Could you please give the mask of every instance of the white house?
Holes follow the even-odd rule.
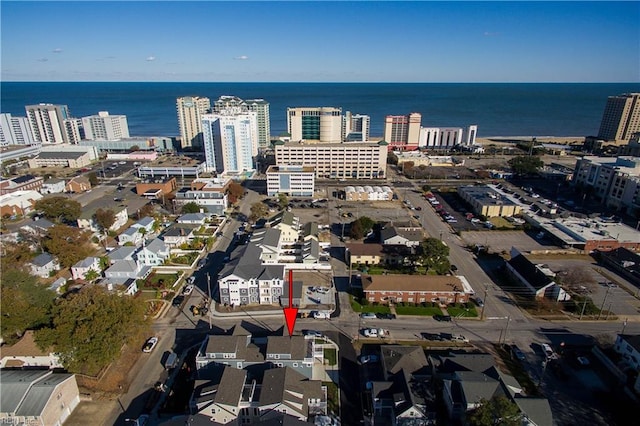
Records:
[[[83,210],[83,212],[77,220],[77,224],[79,228],[89,230],[93,232],[99,232],[99,228],[98,225],[93,217],[97,208],[95,209],[91,209]],[[114,212],[115,216],[115,220],[113,224],[109,229],[114,231],[122,227],[126,224],[128,220],[128,216],[126,207],[119,210],[115,209]]]
[[[614,345],[614,349],[635,371],[640,371],[640,335],[618,335]]]
[[[150,267],[145,265],[143,266],[132,260],[122,260],[116,262],[104,271],[105,276],[110,284],[123,284],[130,279],[143,279],[147,277],[151,271]]]
[[[193,225],[174,225],[176,226],[171,226],[163,233],[162,237],[166,245],[170,247],[177,247],[185,243],[187,243],[194,237],[193,233],[195,229]]]
[[[128,243],[132,245],[136,246],[142,242],[143,236],[139,229],[147,229],[143,227],[137,227],[131,226],[124,231],[118,235],[117,240],[118,238],[118,244],[122,246]]]
[[[41,253],[32,260],[31,265],[31,270],[32,274],[38,276],[42,278],[48,278],[52,272],[59,269],[59,265],[57,261],[48,253]]]
[[[424,233],[420,230],[406,230],[392,226],[388,226],[381,230],[380,235],[381,243],[385,245],[401,245],[409,247],[417,247],[424,238]]]
[[[212,215],[204,213],[189,213],[181,216],[176,219],[177,223],[182,224],[204,225],[206,222],[206,220]]]
[[[101,275],[100,260],[98,257],[88,257],[78,262],[71,268],[72,278],[75,280],[86,280],[86,274],[91,270],[95,271],[98,275],[98,277]]]
[[[42,183],[42,186],[40,190],[41,194],[45,194],[60,193],[64,192],[66,184],[65,180],[57,179],[48,179]]]
[[[57,355],[50,351],[42,351],[36,344],[34,338],[34,332],[28,329],[18,342],[12,345],[4,345],[0,347],[0,368],[4,368],[45,367],[50,369],[63,367]]]
[[[277,229],[281,231],[281,242],[294,242],[298,240],[300,228],[301,227],[299,218],[295,216],[290,212],[285,211],[277,214],[269,219],[267,223],[269,227]]]
[[[170,248],[161,240],[157,238],[145,245],[137,252],[136,256],[139,262],[144,265],[161,265],[170,257]]]
[[[137,222],[132,225],[131,227],[141,229],[139,228],[144,228],[145,230],[144,232],[146,236],[147,235],[152,234],[155,221],[156,220],[152,217],[148,217],[148,216],[141,219]]]

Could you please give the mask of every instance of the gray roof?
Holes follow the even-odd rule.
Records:
[[[34,221],[23,226],[23,227],[27,227],[31,228],[35,230],[36,229],[47,230],[54,225],[52,222],[45,218],[41,218],[39,219]]]
[[[416,373],[426,368],[428,364],[423,348],[419,346],[385,345],[381,346],[381,354],[385,369],[388,374],[395,374],[402,369],[412,374]]]
[[[302,228],[302,236],[304,237],[312,235],[317,235],[319,231],[318,228],[318,224],[315,222],[307,222]]]
[[[387,227],[386,227],[380,231],[380,236],[382,244],[383,242],[387,240],[398,235],[400,235],[395,227],[391,226]]]
[[[236,353],[236,359],[243,359],[244,348],[246,348],[250,340],[250,335],[209,335],[208,338],[205,353]]]
[[[252,243],[239,246],[232,254],[231,261],[227,263],[218,276],[224,278],[231,275],[235,275],[244,279],[257,278],[261,280],[270,280],[274,278],[278,278],[282,279],[284,275],[284,265],[275,265],[271,264],[263,265],[260,260],[261,249]]]
[[[155,220],[153,217],[148,217],[148,216],[141,219],[137,222],[132,225],[132,227],[145,227],[145,228],[153,224]]]
[[[87,154],[87,152],[75,152],[71,151],[67,152],[63,151],[48,151],[46,152],[42,152],[35,158],[46,159],[77,159]]]
[[[266,351],[267,355],[272,354],[290,354],[293,360],[300,360],[304,359],[307,353],[307,342],[303,336],[299,335],[287,336],[268,336]]]
[[[95,257],[88,257],[78,262],[72,267],[77,268],[87,268],[93,265],[96,261],[97,259],[99,262],[99,259]]]
[[[135,261],[131,260],[120,260],[115,262],[114,262],[112,266],[108,268],[105,272],[111,272],[109,273],[118,272],[134,272],[138,270],[138,267]]]
[[[466,371],[483,372],[487,372],[495,367],[495,362],[492,355],[484,353],[476,354],[460,354],[452,353],[447,355],[443,356],[441,370],[443,372]]]
[[[139,228],[131,226],[121,233],[120,235],[123,235],[132,236],[139,233],[138,228],[139,230]]]
[[[216,403],[229,405],[237,407],[241,398],[247,375],[247,371],[230,367],[226,367],[224,371],[216,393],[215,400]]]
[[[208,217],[208,215],[203,213],[188,213],[178,217],[177,221],[178,223],[183,222],[202,221]]]
[[[113,262],[120,260],[124,260],[124,259],[132,257],[133,253],[138,249],[135,247],[122,246],[112,251],[107,254],[108,258]]]
[[[251,243],[264,246],[274,247],[278,247],[280,241],[281,235],[281,231],[277,229],[270,228],[266,228],[255,232],[251,239]]]
[[[157,238],[156,238],[149,243],[145,245],[146,249],[154,253],[165,252],[168,250],[168,246],[161,240]]]
[[[43,409],[49,400],[56,387],[63,382],[73,376],[70,374],[52,373],[48,370],[3,370],[0,385],[0,412],[5,413],[14,413],[20,416],[40,416]]]
[[[51,178],[43,182],[43,185],[47,185],[64,183],[65,181],[62,179],[55,178]]]
[[[496,396],[502,396],[509,397],[504,392],[500,383],[500,382],[482,373],[470,371],[461,371],[456,373],[459,380],[461,389],[463,392],[467,403],[477,403],[481,399],[489,400]]]
[[[546,398],[526,397],[517,397],[513,399],[520,409],[523,414],[538,426],[553,426],[553,417],[549,402]]]
[[[196,228],[194,225],[182,224],[179,225],[175,224],[167,228],[163,234],[164,237],[169,236],[174,236],[176,237],[181,236],[185,236],[191,234]]]
[[[288,225],[293,226],[295,222],[295,216],[290,212],[286,211],[282,211],[269,219],[270,226],[275,226],[281,223]]]
[[[35,266],[41,267],[46,265],[53,261],[54,261],[54,259],[52,255],[48,253],[41,253],[33,259],[31,263]]]
[[[262,406],[280,403],[287,406],[293,410],[302,412],[305,416],[308,412],[307,401],[311,398],[322,398],[321,381],[310,381],[300,373],[288,367],[270,369],[265,371],[263,378],[259,404]]]

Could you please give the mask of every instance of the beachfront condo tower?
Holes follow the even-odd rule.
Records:
[[[176,106],[181,139],[181,148],[203,147],[202,131],[201,127],[202,119],[202,115],[208,113],[210,109],[210,99],[206,97],[187,96],[178,98]]]
[[[357,114],[353,114],[349,111],[346,112],[343,118],[342,140],[348,142],[368,142],[370,134],[370,117],[367,115]]]
[[[257,113],[258,135],[258,145],[259,149],[267,149],[270,145],[270,104],[263,99],[250,99],[244,100],[236,96],[231,96],[225,95],[218,98],[214,103],[213,112],[217,113],[225,109],[233,108],[237,108],[244,112],[251,111]]]
[[[254,159],[258,154],[258,136],[257,113],[250,111],[244,111],[234,108],[228,108],[212,114],[203,114],[202,119],[202,129],[205,157],[205,166],[207,171],[219,173],[239,173],[254,170]]]
[[[10,145],[30,145],[35,143],[28,118],[24,117],[13,117],[8,113],[0,113],[0,147],[4,147]]]
[[[117,140],[125,138],[129,138],[129,133],[127,119],[125,115],[111,115],[105,111],[101,111],[96,115],[82,117],[82,123],[85,135],[83,139],[90,140]]]
[[[629,141],[635,132],[640,132],[640,93],[629,93],[620,95],[608,97],[599,130],[598,138],[608,141],[614,141],[617,143],[624,143]]]
[[[338,143],[342,142],[342,112],[341,108],[327,107],[297,107],[295,108],[287,108],[287,126],[291,141],[302,141],[310,143]]]
[[[389,145],[389,150],[413,150],[418,149],[420,138],[421,118],[421,114],[416,112],[405,115],[389,115],[385,117],[384,134],[384,139]]]
[[[41,104],[35,105],[29,105],[25,106],[26,114],[30,124],[34,140],[40,143],[58,144],[67,143],[77,143],[80,139],[79,127],[75,119],[71,118],[67,105]]]

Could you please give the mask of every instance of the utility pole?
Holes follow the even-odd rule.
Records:
[[[482,321],[484,318],[485,309],[488,301],[487,297],[488,293],[488,286],[486,287],[485,288],[483,302],[483,307],[482,307],[480,320]]]
[[[607,286],[607,290],[604,297],[600,310],[598,314],[597,320],[600,320],[601,315],[602,311],[603,310],[611,287],[610,288],[608,283]]]
[[[624,323],[623,321],[623,326],[621,331],[620,334],[623,335],[626,327],[627,326],[628,318],[625,318]]]
[[[209,301],[208,299],[209,305],[209,309],[208,313],[209,321],[209,328],[212,329],[211,317],[212,315],[211,309],[212,309],[211,291],[210,282],[210,273],[207,273],[208,293]]]
[[[580,320],[582,320],[584,312],[586,307],[587,301],[587,299],[585,298],[581,312],[579,319]]]

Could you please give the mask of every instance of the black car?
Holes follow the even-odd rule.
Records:
[[[526,360],[526,356],[518,346],[514,344],[512,344],[511,347],[511,351],[513,356],[517,358],[518,360],[522,361]]]
[[[451,316],[449,315],[443,315],[439,314],[441,315],[434,315],[433,317],[436,321],[445,322],[451,322],[452,320]]]
[[[178,295],[173,299],[172,304],[174,306],[180,306],[183,302],[185,298],[184,296],[180,295]]]
[[[390,319],[388,320],[396,319],[396,315],[391,313],[377,313],[376,316],[379,319]]]
[[[442,336],[439,335],[441,334],[432,333],[428,333],[425,332],[421,333],[421,335],[424,339],[432,341],[441,341],[443,340]]]

